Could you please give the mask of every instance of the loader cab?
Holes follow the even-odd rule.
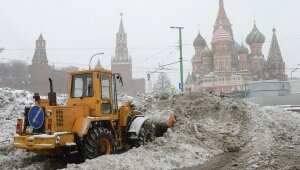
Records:
[[[102,69],[98,69],[96,70],[89,70],[73,72],[69,73],[68,84],[68,106],[81,106],[85,107],[88,113],[90,113],[86,115],[96,117],[103,116],[116,115],[118,112],[117,96],[116,83],[116,76],[111,71]]]

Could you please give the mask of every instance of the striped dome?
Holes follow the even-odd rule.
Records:
[[[220,27],[215,31],[214,35],[213,33],[212,43],[225,42],[232,42],[233,40],[229,32],[225,30],[222,26],[218,26]]]
[[[200,34],[199,32],[193,43],[194,48],[195,47],[200,47],[198,46],[205,47],[206,46],[206,42],[204,38],[200,35]]]
[[[265,41],[265,37],[257,28],[255,23],[254,26],[252,30],[248,35],[246,39],[247,44],[250,45],[254,43],[264,43]]]

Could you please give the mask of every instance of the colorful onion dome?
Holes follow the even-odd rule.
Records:
[[[252,30],[248,35],[246,39],[247,44],[250,44],[248,45],[255,43],[264,43],[265,41],[265,36],[260,32],[256,26],[256,24],[254,24],[254,26]]]
[[[198,46],[202,47],[205,47],[206,46],[206,42],[204,38],[200,35],[200,34],[199,32],[193,43],[194,48],[195,47],[200,47]]]
[[[238,54],[248,54],[249,52],[248,48],[244,46],[243,42],[238,51]]]

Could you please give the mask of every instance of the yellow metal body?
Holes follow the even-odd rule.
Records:
[[[49,106],[49,102],[48,99],[43,99],[36,101],[36,105],[45,108],[46,115],[45,118],[45,134],[34,135],[18,134],[14,136],[14,146],[23,149],[45,155],[59,155],[62,147],[71,147],[75,142],[75,136],[80,137],[84,137],[93,123],[100,122],[105,122],[105,126],[117,134],[115,140],[117,148],[123,148],[122,137],[122,129],[126,127],[128,123],[128,117],[137,113],[130,107],[131,101],[126,102],[118,109],[112,108],[116,105],[113,104],[113,97],[108,100],[101,99],[101,80],[100,78],[102,74],[109,75],[110,87],[110,96],[113,96],[113,91],[112,86],[113,84],[112,79],[113,75],[111,71],[102,69],[98,69],[96,70],[89,70],[73,72],[69,73],[68,78],[68,101],[66,106]],[[89,97],[76,98],[72,97],[72,77],[76,75],[81,75],[83,74],[91,74],[93,79],[93,96]],[[104,114],[100,108],[103,103],[111,105],[111,112],[108,114]],[[49,134],[46,130],[48,129],[48,120],[52,118],[52,133]]]
[[[74,134],[72,133],[55,133],[51,135],[44,134],[40,135],[23,135],[25,136],[15,135],[14,138],[14,146],[18,148],[25,149],[29,151],[40,153],[43,150],[47,150],[49,155],[56,155],[56,153],[55,149],[60,149],[60,147],[67,146],[73,146],[75,145],[74,140]]]

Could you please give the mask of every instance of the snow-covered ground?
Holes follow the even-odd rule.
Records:
[[[32,169],[45,169],[54,165],[52,168],[83,169],[174,169],[188,167],[192,167],[214,160],[216,156],[221,154],[240,153],[234,165],[236,169],[288,169],[292,167],[293,161],[288,161],[278,164],[278,160],[286,160],[277,152],[281,151],[285,152],[284,158],[289,154],[292,159],[299,160],[300,156],[299,148],[300,144],[300,114],[286,111],[273,107],[262,107],[241,101],[228,98],[222,98],[208,94],[194,93],[171,95],[166,94],[160,95],[143,95],[133,98],[123,95],[118,98],[124,100],[129,98],[133,99],[137,109],[151,116],[156,116],[171,110],[175,112],[178,119],[175,125],[174,129],[169,129],[167,133],[162,137],[156,139],[152,144],[133,149],[121,154],[115,155],[102,156],[92,160],[88,160],[82,164],[69,164],[65,163],[61,160],[44,158],[19,150],[15,150],[11,148],[12,136],[15,131],[15,125],[16,119],[20,114],[24,108],[24,104],[28,105],[32,104],[32,94],[22,91],[17,91],[9,89],[0,89],[0,141],[4,141],[0,145],[0,168],[9,169],[17,168]]]

